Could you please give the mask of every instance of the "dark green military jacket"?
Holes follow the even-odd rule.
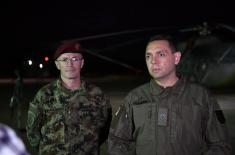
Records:
[[[72,91],[63,87],[60,80],[56,80],[40,89],[33,100],[30,104],[28,113],[27,132],[28,139],[31,145],[39,148],[39,154],[46,155],[74,155],[72,154],[81,155],[97,155],[99,151],[99,145],[107,136],[111,118],[111,107],[108,99],[99,88],[82,80],[81,86],[79,89]]]
[[[211,155],[219,155],[230,154],[230,146],[228,142],[228,136],[222,111],[220,109],[215,99],[202,87],[194,84],[187,83],[187,81],[182,78],[173,87],[165,88],[165,89],[156,84],[154,80],[135,89],[129,93],[125,99],[125,102],[119,108],[114,117],[109,134],[108,144],[109,154],[112,155],[181,155],[200,155],[204,154]]]

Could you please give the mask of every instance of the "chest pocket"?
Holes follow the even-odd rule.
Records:
[[[87,101],[85,102],[81,102],[73,105],[70,110],[71,110],[70,119],[71,117],[72,124],[76,125],[83,126],[83,128],[90,129],[97,129],[101,127],[104,123],[104,118],[103,118],[101,106],[97,104],[93,104],[92,102]]]
[[[156,118],[155,116],[156,112],[156,104],[150,102],[145,104],[137,105],[133,106],[133,115],[135,127],[134,137],[136,135],[135,139],[136,137],[137,142],[144,143],[149,142],[147,141],[153,140],[154,136],[150,136],[150,135],[154,135],[155,124]]]
[[[43,115],[44,119],[42,120],[45,120],[44,124],[56,125],[55,124],[62,121],[64,113],[64,108],[62,104],[61,104],[57,101],[56,100],[53,96],[48,96],[45,100],[43,104]]]
[[[51,109],[44,109],[44,116],[43,114],[44,119],[43,119],[44,121],[42,125],[41,131],[42,135],[45,135],[42,137],[47,137],[47,139],[55,139],[59,138],[53,135],[57,135],[54,133],[58,133],[60,130],[64,130],[64,124],[63,113],[63,109],[61,108],[53,108]],[[47,135],[51,135],[51,137],[49,136]]]

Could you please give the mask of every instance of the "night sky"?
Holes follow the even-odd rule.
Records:
[[[4,7],[1,11],[2,18],[1,25],[1,36],[2,54],[5,58],[1,62],[2,74],[8,75],[15,68],[22,66],[24,60],[30,58],[41,59],[45,56],[51,56],[59,42],[63,40],[67,40],[83,38],[89,38],[81,42],[87,47],[95,52],[103,52],[102,54],[108,57],[114,56],[113,58],[121,62],[134,62],[130,65],[135,65],[143,58],[139,51],[143,51],[146,39],[152,34],[158,33],[159,30],[170,31],[175,31],[178,29],[191,27],[202,24],[204,22],[213,23],[222,23],[235,26],[234,22],[235,16],[232,7],[233,5],[227,3],[191,1],[185,2],[155,1],[154,3],[145,1],[141,2],[134,1],[118,2],[112,1],[108,3],[97,1],[88,1],[84,2],[74,1],[48,1],[46,2],[43,1],[25,2],[20,1],[16,2],[12,1],[2,5]],[[92,65],[87,67],[88,69],[97,63],[102,64],[102,59],[95,59],[93,55],[89,60]],[[146,31],[146,33],[133,33],[133,30],[145,30],[153,27],[154,31]],[[95,37],[95,39],[88,39],[94,36],[100,36],[111,33],[115,33],[116,35],[107,37]],[[118,32],[126,32],[121,35],[117,36]],[[105,63],[102,65],[107,65],[110,63]],[[135,58],[132,59],[133,54]]]

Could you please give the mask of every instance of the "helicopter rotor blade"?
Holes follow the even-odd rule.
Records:
[[[89,40],[98,39],[109,37],[119,36],[122,35],[129,34],[133,34],[143,32],[154,31],[158,30],[159,31],[171,29],[178,29],[175,27],[171,27],[167,26],[169,27],[153,27],[138,29],[128,30],[116,32],[108,33],[101,34],[89,36],[79,38],[64,40],[61,42],[74,41],[85,41]]]
[[[226,29],[230,31],[235,32],[235,27],[229,26],[231,25],[222,24],[218,24],[218,26]]]

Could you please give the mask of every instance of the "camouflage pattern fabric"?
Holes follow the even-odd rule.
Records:
[[[28,113],[27,134],[28,139],[31,145],[35,147],[39,147],[39,154],[46,155],[70,155],[74,154],[79,155],[95,155],[99,154],[99,145],[106,139],[111,119],[111,106],[107,98],[99,88],[82,80],[81,87],[74,91],[69,90],[62,86],[59,79],[40,89],[33,100],[30,104]]]

